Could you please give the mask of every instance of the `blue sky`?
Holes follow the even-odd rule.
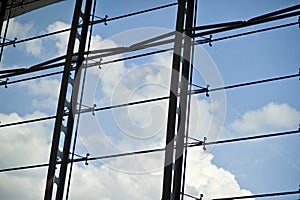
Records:
[[[203,192],[205,198],[232,196],[251,194],[298,190],[300,175],[300,163],[299,154],[300,146],[299,133],[291,136],[287,136],[228,144],[217,145],[203,153],[201,148],[190,150],[187,173],[186,192],[196,196]],[[299,86],[299,78],[294,78],[275,82],[211,93],[209,99],[203,95],[194,96],[192,107],[191,135],[201,140],[206,136],[209,141],[284,131],[296,130],[300,121]],[[222,41],[196,48],[195,61],[198,71],[194,77],[194,83],[204,86],[209,83],[213,89],[221,82],[227,85],[298,73],[300,60],[299,53],[300,43],[299,26],[285,28],[229,40]],[[90,114],[82,115],[77,153],[83,155],[88,152],[95,156],[120,152],[160,147],[164,144],[163,140],[165,127],[167,101],[145,105],[100,112],[94,116]],[[121,199],[125,197],[133,199],[160,199],[161,190],[163,154],[158,153],[139,157],[106,160],[102,162],[93,162],[88,167],[76,164],[71,192],[71,198],[78,199],[89,193],[89,199],[98,199],[100,194],[108,199]],[[165,53],[160,55],[104,66],[100,69],[90,69],[88,73],[84,100],[84,104],[89,106],[95,103],[99,106],[133,100],[168,95],[170,64],[171,54]],[[7,89],[0,87],[0,120],[1,124],[55,114],[60,76],[54,76],[45,79],[10,85]],[[132,44],[137,40],[143,40],[146,35],[156,34],[174,30],[176,19],[176,6],[158,11],[110,22],[105,26],[101,24],[94,27],[92,48],[96,49]],[[1,129],[1,168],[48,162],[53,121],[42,123]],[[278,0],[268,3],[259,0],[225,1],[198,1],[197,25],[249,19],[256,16],[300,3],[300,1],[290,1]],[[73,1],[68,0],[15,18],[11,23],[11,29],[8,36],[20,39],[68,27],[71,22],[74,5]],[[34,43],[18,44],[16,48],[6,46],[0,69],[27,67],[59,55],[66,50],[67,34],[46,38]],[[22,195],[25,199],[40,199],[43,194],[46,169],[40,169],[0,174],[0,197],[7,199],[18,199],[18,195]],[[115,0],[113,1],[97,1],[96,15],[113,17],[174,2],[153,0],[155,1],[137,0],[127,2]],[[37,194],[27,194],[34,186],[18,187],[9,187],[18,183],[38,184]],[[290,19],[266,24],[270,26],[288,22],[295,22],[298,18],[294,17]],[[219,72],[201,77],[205,67]],[[292,195],[275,199],[295,199],[299,195]],[[266,26],[265,25],[242,29],[247,31]],[[218,38],[221,34],[212,36]],[[116,56],[108,59],[120,58]],[[241,30],[228,33],[236,33]]]

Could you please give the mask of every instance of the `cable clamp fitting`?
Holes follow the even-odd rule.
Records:
[[[209,92],[208,94],[209,90],[208,88],[211,86],[208,84],[207,85],[205,89],[205,91],[206,95],[205,93],[206,97],[209,97]]]
[[[206,142],[207,138],[205,137],[204,136],[203,145],[203,149],[205,152],[206,148]]]
[[[87,153],[85,159],[85,165],[89,165],[88,162],[88,156],[91,154]]]
[[[4,85],[5,88],[8,88],[8,86],[7,86],[9,78],[8,79],[7,77],[5,81],[0,80],[0,84],[3,85]]]
[[[16,41],[17,39],[16,36],[12,42],[14,49],[16,46]]]
[[[208,40],[209,42],[209,46],[212,47],[212,35],[211,34]]]
[[[203,196],[205,195],[201,194],[200,193],[200,197],[195,200],[202,200]]]
[[[103,60],[104,59],[100,58],[98,64],[99,62],[98,68],[101,69],[101,63]]]

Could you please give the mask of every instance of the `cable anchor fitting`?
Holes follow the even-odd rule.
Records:
[[[208,88],[211,86],[208,84],[207,85],[205,89],[205,91],[206,95],[205,93],[206,97],[209,97],[209,92],[208,94],[209,90]]]
[[[100,58],[98,64],[99,62],[98,68],[101,69],[101,63],[103,60],[104,59]]]
[[[195,200],[202,200],[203,196],[205,195],[201,194],[200,193],[200,197]]]
[[[7,86],[9,78],[8,79],[7,77],[5,81],[0,80],[1,85],[4,85],[5,88],[8,88],[8,86]]]
[[[203,143],[203,150],[206,151],[206,142],[207,138],[205,137],[204,136]]]
[[[14,40],[11,41],[14,48],[16,47],[16,42],[17,38],[15,36]]]
[[[208,40],[209,42],[209,46],[212,47],[212,35],[211,34]]]
[[[85,165],[89,165],[88,162],[88,156],[91,154],[87,153],[85,159]]]

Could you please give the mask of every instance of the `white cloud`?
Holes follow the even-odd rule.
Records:
[[[17,38],[17,41],[26,38],[28,38],[33,35],[34,28],[34,24],[31,22],[26,23],[22,23],[15,19],[10,19],[8,29],[7,35],[7,39],[14,40],[14,38]],[[32,55],[37,58],[41,58],[44,52],[42,40],[40,39],[36,39],[24,43],[22,44],[17,44],[17,47],[21,46],[21,48],[25,50],[27,54]],[[5,27],[7,21],[5,21],[3,28],[4,26]],[[4,29],[4,28],[2,30],[3,33]]]
[[[1,140],[0,143],[1,151],[0,158],[3,162],[0,163],[1,167],[9,167],[29,164],[43,162],[47,161],[48,155],[48,151],[47,144],[52,132],[49,128],[48,123],[33,123],[29,125],[24,125],[8,127],[0,129]],[[16,113],[6,114],[0,114],[1,124],[3,124],[36,118],[45,117],[45,114],[38,112],[33,113],[22,117]]]
[[[7,37],[10,39],[14,39],[16,37],[18,39],[22,39],[28,36],[28,35],[32,29],[34,25],[33,23],[21,23],[15,19],[10,19],[8,28]],[[2,35],[4,34],[5,28],[3,28],[2,31]],[[7,22],[8,21],[5,21],[3,27],[5,27]]]
[[[25,48],[27,52],[28,53],[36,57],[41,57],[43,53],[42,40],[34,40],[27,42],[25,46]]]
[[[163,160],[163,151],[161,153],[107,160],[101,164],[90,162],[90,166],[75,165],[71,190],[71,199],[116,199],[160,199],[161,195]],[[112,123],[119,123],[117,129],[112,127],[109,123],[109,115],[104,116],[106,121],[99,120],[99,124],[105,126],[100,133],[96,119],[91,120],[82,118],[80,131],[82,143],[86,146],[92,155],[106,155],[112,153],[159,147],[164,146],[165,130],[165,124],[167,108],[166,101],[155,105],[147,104],[116,111]],[[97,88],[101,93],[102,97],[99,102],[106,102],[119,103],[168,95],[168,91],[170,79],[170,65],[171,59],[170,55],[158,55],[146,63],[127,66],[122,62],[113,65],[105,66],[100,70],[100,84],[99,88],[87,81],[86,87],[92,87],[87,89],[93,91]],[[212,164],[212,154],[204,153],[200,150],[192,150],[189,155],[189,164],[187,182],[187,193],[198,195],[203,192],[206,197],[227,195],[226,191],[232,191],[232,195],[250,194],[250,192],[240,188],[233,174]],[[20,185],[13,187],[14,192],[4,193],[11,196],[6,199],[18,199],[22,196],[22,199],[42,199],[45,175],[30,176],[20,175],[24,172],[3,174],[0,180],[0,191],[7,189],[7,184],[15,185],[19,181]],[[200,137],[210,135],[209,139],[213,140],[217,131],[216,127],[220,125],[213,119],[219,105],[217,101],[210,102],[203,100],[192,98],[191,131],[193,137]],[[43,127],[33,126],[23,131],[31,131],[30,139],[26,140],[22,137],[15,137],[8,134],[6,140],[21,144],[19,148],[14,148],[9,142],[1,148],[5,148],[4,152],[16,155],[21,148],[28,149],[23,151],[27,154],[31,153],[32,160],[25,160],[31,162],[47,158],[48,154],[44,155],[49,144],[49,138],[35,139],[37,133],[44,132]],[[31,95],[41,96],[45,99],[57,97],[59,84],[57,80],[49,79],[29,83],[25,85],[29,90]],[[59,54],[64,54],[67,40],[66,34],[55,36],[55,44]],[[109,40],[102,41],[100,36],[92,37],[96,42],[92,44],[92,48],[98,48],[99,42],[101,48],[116,47],[115,41]],[[48,27],[48,31],[60,30],[69,26],[61,22],[56,22]],[[88,101],[84,101],[85,105],[92,105],[95,100],[91,93],[86,93]],[[36,191],[38,196],[21,195],[28,191]],[[22,120],[19,115],[15,114],[15,118],[10,115],[12,121]],[[20,127],[15,127],[14,132],[21,132]],[[95,71],[90,74],[95,78]],[[41,185],[37,192],[36,185]],[[122,137],[115,137],[117,133]],[[224,191],[225,186],[230,189]],[[153,132],[158,134],[152,137]],[[105,59],[118,58],[118,56]],[[78,144],[79,148],[84,145]],[[26,183],[26,187],[21,186]],[[33,150],[36,146],[37,150]]]
[[[231,128],[235,131],[240,133],[255,134],[259,132],[284,131],[297,128],[300,118],[300,111],[299,111],[284,103],[282,104],[271,102],[263,107],[255,110],[246,112],[240,119],[236,120],[231,124]]]
[[[75,200],[84,198],[92,200],[101,198],[118,200],[119,199],[161,199],[163,152],[146,155],[132,156],[108,160],[104,166],[91,161],[86,167],[81,164],[75,164],[73,173],[70,197]],[[3,139],[0,142],[1,148],[0,159],[4,162],[1,162],[1,168],[43,163],[48,162],[49,148],[49,143],[52,131],[45,122],[43,123],[38,123],[32,124],[0,129],[0,133]],[[189,157],[187,173],[187,188],[186,192],[195,195],[200,193],[204,193],[206,198],[228,195],[242,195],[251,194],[249,191],[240,189],[234,175],[227,171],[218,167],[211,163],[213,156],[195,148],[189,152]],[[0,173],[0,184],[1,198],[8,199],[12,199],[37,200],[43,198],[45,183],[46,173],[46,169],[36,169],[5,173]],[[42,113],[38,112],[22,117],[15,113],[9,114],[0,114],[1,119],[3,124],[11,122],[46,116]],[[135,168],[138,170],[142,168],[148,169],[150,164],[155,170],[151,172],[137,173],[131,173],[130,169]],[[120,170],[125,167],[129,170]],[[115,169],[110,167],[115,165]],[[224,191],[225,185],[227,189]],[[32,193],[27,191],[35,191]]]
[[[64,55],[66,54],[67,44],[68,44],[69,32],[65,32],[58,34],[54,35],[51,39],[52,39],[55,41],[55,45],[58,50],[57,54],[60,55]],[[47,30],[49,33],[70,28],[70,25],[66,23],[60,21],[56,21],[48,26]]]
[[[32,95],[33,99],[32,101],[32,105],[36,108],[55,108],[57,104],[59,93],[60,86],[60,82],[56,79],[49,78],[45,78],[41,79],[24,82],[18,85],[18,86],[22,88],[26,88],[29,92],[29,95]]]
[[[189,151],[188,155],[188,159],[186,183],[186,193],[198,197],[202,194],[204,195],[204,199],[220,198],[224,197],[237,196],[251,195],[251,192],[249,190],[241,189],[234,175],[230,172],[222,168],[217,167],[216,165],[212,164],[213,155],[205,152],[201,149],[194,148]]]

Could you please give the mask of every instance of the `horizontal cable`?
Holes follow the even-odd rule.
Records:
[[[179,3],[173,3],[169,4],[152,8],[143,10],[136,12],[115,17],[111,18],[105,18],[100,20],[96,20],[90,24],[92,24],[92,25],[101,23],[105,23],[109,21],[112,21],[121,19],[137,15],[162,9],[177,5]],[[64,29],[41,35],[20,40],[4,43],[3,46],[6,46],[13,45],[26,42],[37,39],[43,38],[49,36],[58,34],[70,31],[71,29],[72,28],[68,28]]]
[[[212,199],[215,200],[227,200],[240,199],[257,198],[263,197],[280,196],[296,194],[299,194],[300,192],[300,190],[297,191],[290,191],[282,192],[272,193],[260,194],[244,196],[231,197],[227,198],[222,198]]]
[[[296,74],[295,74],[284,76],[273,78],[255,81],[237,84],[227,86],[223,87],[219,87],[211,89],[205,88],[193,90],[191,92],[192,95],[204,93],[208,94],[209,92],[213,92],[222,90],[226,90],[241,87],[259,84],[274,81],[282,80],[291,78],[298,77],[300,76],[300,73]],[[110,110],[111,109],[129,106],[141,104],[169,99],[169,95],[164,97],[160,97],[156,98],[133,102],[120,104],[116,105],[108,106],[97,108],[91,111],[91,109],[86,110],[81,112],[86,113],[96,111]],[[56,116],[50,116],[48,117],[40,118],[11,123],[5,124],[0,125],[0,128],[2,128],[17,125],[25,124],[39,121],[43,121],[56,118]]]
[[[281,28],[283,28],[291,26],[297,25],[300,23],[298,22],[294,22],[292,23],[291,23],[275,26],[267,28],[260,29],[258,30],[250,31],[242,33],[232,35],[228,36],[226,36],[214,39],[208,39],[208,38],[205,40],[198,40],[194,43],[199,44],[203,44],[211,42],[211,43],[214,42],[221,41],[229,39],[237,38],[239,37],[253,34],[258,33],[264,32]]]
[[[155,149],[142,150],[123,153],[107,155],[94,157],[86,157],[78,158],[68,161],[71,162],[83,162],[99,160],[112,158],[116,158],[135,155],[145,154],[164,151],[166,149],[164,148],[153,148]],[[227,140],[227,142],[223,141],[217,141],[206,143],[196,142],[198,143],[190,143],[186,146],[189,147],[194,147],[206,145],[220,144],[229,143],[233,142],[233,140],[235,140],[234,142],[257,139],[275,137],[279,136],[295,134],[300,132],[299,128],[298,130],[292,131],[284,132],[269,134],[253,136],[250,139],[249,137],[243,138],[238,138]],[[49,165],[45,163],[45,164],[30,165],[26,166],[9,168],[4,169],[0,169],[0,173],[2,172],[6,172],[20,170],[30,169],[37,168],[46,167]],[[56,163],[61,164],[59,160],[58,162]]]
[[[225,32],[233,30],[247,27],[265,23],[275,21],[293,17],[300,15],[300,11],[297,11],[295,12],[284,14],[281,15],[268,18],[264,18],[259,20],[250,20],[241,22],[240,24],[228,26],[211,30],[205,31],[199,33],[195,33],[193,37],[201,37],[218,33]],[[198,31],[198,27],[194,27],[194,30]]]
[[[294,23],[290,23],[272,27],[247,32],[228,36],[212,39],[197,40],[195,43],[196,45],[210,43],[239,37],[257,33],[273,30],[299,24],[299,22],[292,22]],[[59,62],[61,63],[56,63],[51,65],[43,66],[43,64],[41,64],[25,69],[25,68],[13,70],[3,70],[5,71],[16,72],[14,73],[7,74],[0,76],[0,79],[2,79],[18,75],[23,75],[29,73],[45,70],[63,66],[65,62]],[[97,62],[89,65],[88,67],[92,67],[102,65],[109,64],[122,61],[138,58],[165,52],[173,50],[173,48],[167,48],[169,49],[165,49],[136,55],[104,62]],[[9,84],[21,82],[26,80],[27,79],[22,80],[22,79],[19,81],[6,81],[0,82],[0,86],[3,85],[7,85]],[[62,59],[65,57],[59,57],[56,59],[54,59],[50,61],[47,61],[47,63],[56,62],[60,59]],[[45,74],[44,78],[45,77],[50,76],[55,74],[51,73],[49,74]],[[63,72],[62,70],[61,72],[57,72],[57,74]],[[0,75],[1,73],[3,71],[0,71]],[[42,68],[37,68],[40,67]],[[31,78],[34,79],[36,78]]]
[[[300,129],[298,129],[298,130],[282,132],[275,133],[269,134],[260,135],[244,137],[231,139],[215,141],[210,142],[206,142],[202,141],[196,142],[191,143],[190,146],[191,147],[195,145],[195,146],[204,145],[213,145],[218,144],[231,143],[235,142],[246,141],[258,139],[265,138],[281,136],[294,134],[299,133],[300,133]],[[197,138],[196,140],[198,140]]]

